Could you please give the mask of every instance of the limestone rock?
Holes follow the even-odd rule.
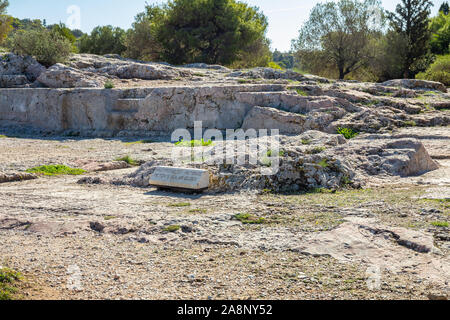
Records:
[[[70,88],[93,87],[102,87],[104,82],[99,79],[92,74],[88,74],[76,69],[58,63],[51,67],[45,72],[38,77],[38,81],[48,87],[53,88]]]
[[[389,80],[389,81],[383,83],[382,85],[386,86],[397,87],[401,87],[409,89],[428,89],[441,91],[445,93],[447,92],[447,89],[445,85],[439,82],[430,81],[413,79],[397,79],[393,80]]]
[[[39,76],[43,72],[47,69],[40,64],[33,58],[29,56],[21,56],[11,53],[7,53],[5,54],[0,54],[0,75],[23,75],[31,82],[35,81]]]
[[[16,173],[8,174],[0,172],[0,183],[14,182],[19,181],[30,180],[37,179],[37,176],[33,174],[29,173]]]
[[[244,120],[242,128],[245,130],[252,129],[278,129],[282,133],[293,134],[297,134],[301,133],[305,131],[305,127],[306,117],[301,115],[282,111],[272,108],[266,108],[255,106],[247,115]]]

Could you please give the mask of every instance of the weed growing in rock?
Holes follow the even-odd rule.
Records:
[[[448,228],[449,227],[449,223],[445,221],[434,221],[436,222],[432,222],[431,224],[436,227]]]
[[[116,158],[115,161],[123,161],[132,166],[136,166],[139,165],[139,162],[135,160],[129,156],[128,155],[120,158]]]
[[[327,159],[323,159],[317,164],[323,168],[327,168],[329,166],[328,161]]]
[[[413,127],[417,126],[416,122],[413,120],[410,120],[403,122],[403,125],[406,127]]]
[[[85,173],[86,171],[82,169],[75,168],[71,168],[67,166],[63,165],[46,165],[42,166],[36,167],[26,170],[27,174],[28,173],[42,174],[47,176],[66,175],[80,175]]]
[[[359,133],[350,128],[343,128],[339,127],[338,129],[337,127],[337,133],[343,135],[346,139],[350,139],[354,138],[359,135]]]
[[[7,138],[7,136],[5,135],[0,135],[0,139],[3,138]]]
[[[104,88],[107,89],[113,89],[114,87],[114,83],[111,81],[109,80],[104,83]]]
[[[235,219],[238,220],[244,224],[261,224],[265,223],[266,220],[263,218],[259,218],[253,215],[246,213],[242,213],[234,216]]]
[[[176,232],[180,230],[181,228],[181,226],[177,225],[172,225],[170,226],[169,226],[163,229],[166,232]]]
[[[206,141],[203,139],[199,140],[195,140],[187,141],[182,140],[174,144],[177,146],[182,147],[192,147],[207,146],[211,146],[213,145],[213,141],[211,140]]]
[[[169,207],[187,207],[191,206],[191,203],[185,202],[181,202],[183,203],[173,203],[169,204]]]

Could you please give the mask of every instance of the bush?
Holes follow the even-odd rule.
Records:
[[[434,81],[440,82],[447,86],[450,86],[450,55],[446,55],[438,57],[436,61],[424,72],[417,74],[416,78],[418,79]]]
[[[8,48],[13,52],[20,55],[25,55],[32,56],[39,62],[45,66],[49,67],[57,63],[64,63],[70,55],[72,50],[72,43],[66,38],[57,32],[45,29],[46,28],[38,28],[40,29],[26,30],[20,30],[14,33],[8,42]]]
[[[275,62],[271,61],[270,63],[269,61],[268,67],[273,69],[282,70],[284,69],[281,66]]]
[[[337,133],[342,135],[343,136],[347,139],[351,139],[354,138],[359,135],[359,133],[350,128],[337,128]]]

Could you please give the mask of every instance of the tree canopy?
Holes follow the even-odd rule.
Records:
[[[336,2],[319,3],[312,10],[309,19],[302,27],[298,38],[293,41],[293,47],[301,63],[309,68],[321,68],[325,67],[337,69],[339,79],[343,79],[346,75],[363,67],[368,63],[372,56],[369,47],[371,36],[381,30],[383,17],[380,2],[376,0],[340,0]]]

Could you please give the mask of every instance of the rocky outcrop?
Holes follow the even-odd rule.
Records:
[[[445,93],[447,92],[447,90],[446,86],[439,82],[430,81],[413,79],[394,79],[396,80],[391,80],[383,83],[384,86],[399,87],[401,87],[409,89],[428,89],[441,91]]]
[[[255,106],[251,110],[247,115],[244,120],[242,127],[244,130],[253,129],[278,129],[281,133],[294,134],[304,133],[305,128],[306,117],[301,115],[282,111],[272,108],[266,108]]]
[[[40,64],[33,58],[28,56],[26,57],[21,56],[11,53],[4,54],[0,54],[0,88],[21,87],[25,87],[33,83],[46,68]]]
[[[63,88],[98,87],[102,87],[104,82],[106,79],[101,80],[101,78],[97,77],[93,74],[80,71],[74,68],[68,67],[62,64],[56,64],[41,74],[38,78],[38,81],[44,85],[51,88]]]
[[[231,73],[226,76],[229,77],[246,78],[259,79],[270,79],[275,80],[279,79],[286,80],[302,81],[306,81],[310,80],[325,83],[330,83],[330,80],[323,78],[315,76],[309,75],[305,75],[289,70],[281,70],[269,68],[256,68],[246,71],[236,71]]]
[[[8,174],[0,172],[0,183],[15,182],[20,181],[37,179],[37,176],[33,174],[29,173],[22,173],[24,172],[16,173],[12,173]]]

